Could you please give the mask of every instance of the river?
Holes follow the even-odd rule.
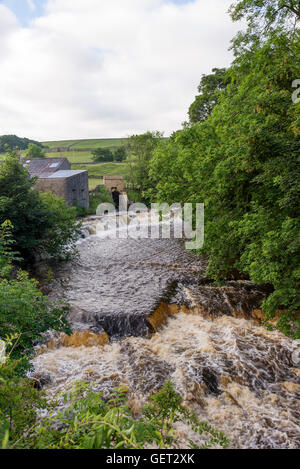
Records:
[[[33,360],[35,378],[41,380],[47,393],[52,396],[71,387],[74,381],[82,380],[95,383],[96,389],[107,394],[116,386],[127,386],[131,409],[136,416],[148,397],[170,379],[184,400],[184,405],[196,412],[198,416],[226,434],[232,448],[300,448],[300,372],[293,357],[298,344],[277,331],[269,331],[262,325],[259,307],[266,293],[265,288],[258,287],[245,280],[233,280],[218,288],[205,278],[206,262],[185,249],[183,241],[175,239],[109,239],[109,219],[87,219],[84,225],[85,238],[78,243],[78,256],[71,261],[52,265],[53,275],[50,297],[67,299],[72,308],[70,319],[74,332],[71,337],[51,333],[46,344],[37,347],[37,355]],[[46,277],[48,264],[39,263],[38,270],[40,278]],[[125,216],[119,218],[119,232],[126,229],[128,222]],[[178,428],[183,442],[187,436],[185,428]]]

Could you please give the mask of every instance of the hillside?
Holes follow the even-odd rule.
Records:
[[[89,174],[89,186],[90,190],[94,189],[97,185],[102,184],[104,175],[125,175],[127,172],[127,165],[124,163],[100,163],[92,165],[84,165],[87,163],[92,163],[92,151],[97,148],[108,148],[113,150],[118,148],[125,144],[127,139],[116,138],[114,139],[86,139],[72,140],[52,141],[42,142],[43,146],[47,147],[51,150],[59,147],[63,148],[68,147],[70,151],[52,151],[46,152],[46,156],[51,158],[58,157],[64,157],[68,159],[72,165],[72,169],[81,169],[88,170]]]
[[[69,147],[70,150],[90,149],[92,150],[96,148],[117,148],[121,146],[125,143],[127,139],[116,138],[112,139],[89,139],[69,140],[55,141],[41,142],[45,147],[49,147],[51,149],[57,147]]]

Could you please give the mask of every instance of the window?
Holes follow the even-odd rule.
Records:
[[[82,189],[81,192],[81,196],[82,200],[85,200],[86,198],[86,194],[85,189]]]

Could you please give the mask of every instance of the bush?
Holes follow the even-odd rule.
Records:
[[[48,406],[43,394],[36,389],[32,380],[24,378],[18,376],[19,361],[13,360],[7,355],[0,363],[0,449],[13,448],[17,449],[26,447],[26,441],[24,438],[30,430],[37,422],[37,409],[47,408]],[[12,345],[12,342],[9,338],[7,344]]]
[[[80,223],[76,221],[77,212],[75,207],[68,207],[65,201],[59,197],[49,192],[40,194],[40,197],[47,211],[47,220],[48,222],[46,231],[40,245],[40,252],[58,258],[64,259],[69,257],[76,251],[75,244],[77,240],[80,227]]]
[[[97,207],[101,204],[104,203],[112,203],[113,205],[113,201],[110,193],[106,187],[102,185],[100,185],[90,194],[89,199],[89,209],[85,209],[81,207],[77,207],[77,216],[82,217],[83,217],[87,215],[92,215],[96,214]]]
[[[31,353],[33,345],[36,341],[42,338],[42,334],[51,329],[68,333],[72,332],[66,318],[69,311],[68,307],[62,302],[51,302],[38,290],[38,282],[29,278],[29,274],[19,269],[12,278],[13,266],[12,262],[16,259],[15,254],[11,250],[11,239],[10,234],[11,226],[8,222],[1,226],[0,233],[0,339],[4,340],[8,336],[12,334],[18,337],[11,352],[11,358],[21,358],[27,353]]]

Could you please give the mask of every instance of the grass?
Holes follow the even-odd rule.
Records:
[[[44,146],[48,146],[50,148],[61,146],[68,146],[71,150],[82,149],[86,149],[90,148],[91,150],[97,148],[117,148],[125,144],[127,139],[113,138],[115,139],[92,139],[72,140],[54,141],[42,142]]]
[[[43,146],[48,146],[49,148],[60,147],[69,147],[71,151],[63,152],[46,153],[46,157],[52,158],[63,157],[67,158],[71,163],[86,163],[93,162],[92,157],[92,153],[93,149],[98,148],[105,148],[116,149],[125,144],[127,139],[115,138],[117,139],[96,139],[74,140],[53,141],[43,142]],[[82,149],[87,149],[90,148],[90,151],[76,151]]]
[[[126,163],[101,163],[103,164],[87,165],[72,165],[71,169],[80,170],[87,170],[89,175],[89,190],[93,190],[99,185],[103,185],[103,176],[110,175],[115,175],[126,176],[128,171],[128,167]]]
[[[88,182],[89,184],[89,189],[90,191],[95,189],[98,186],[102,186],[103,184],[103,179],[99,179],[89,178]]]
[[[93,162],[92,157],[92,153],[89,151],[80,152],[76,151],[73,151],[69,152],[61,152],[47,153],[44,155],[48,158],[61,158],[63,157],[68,159],[70,163],[86,163]]]
[[[102,177],[106,175],[118,175],[123,176],[127,175],[127,173],[128,167],[126,163],[99,163],[101,164],[89,165],[80,165],[72,166],[72,169],[81,170],[88,170],[90,179],[94,177],[92,176]]]

